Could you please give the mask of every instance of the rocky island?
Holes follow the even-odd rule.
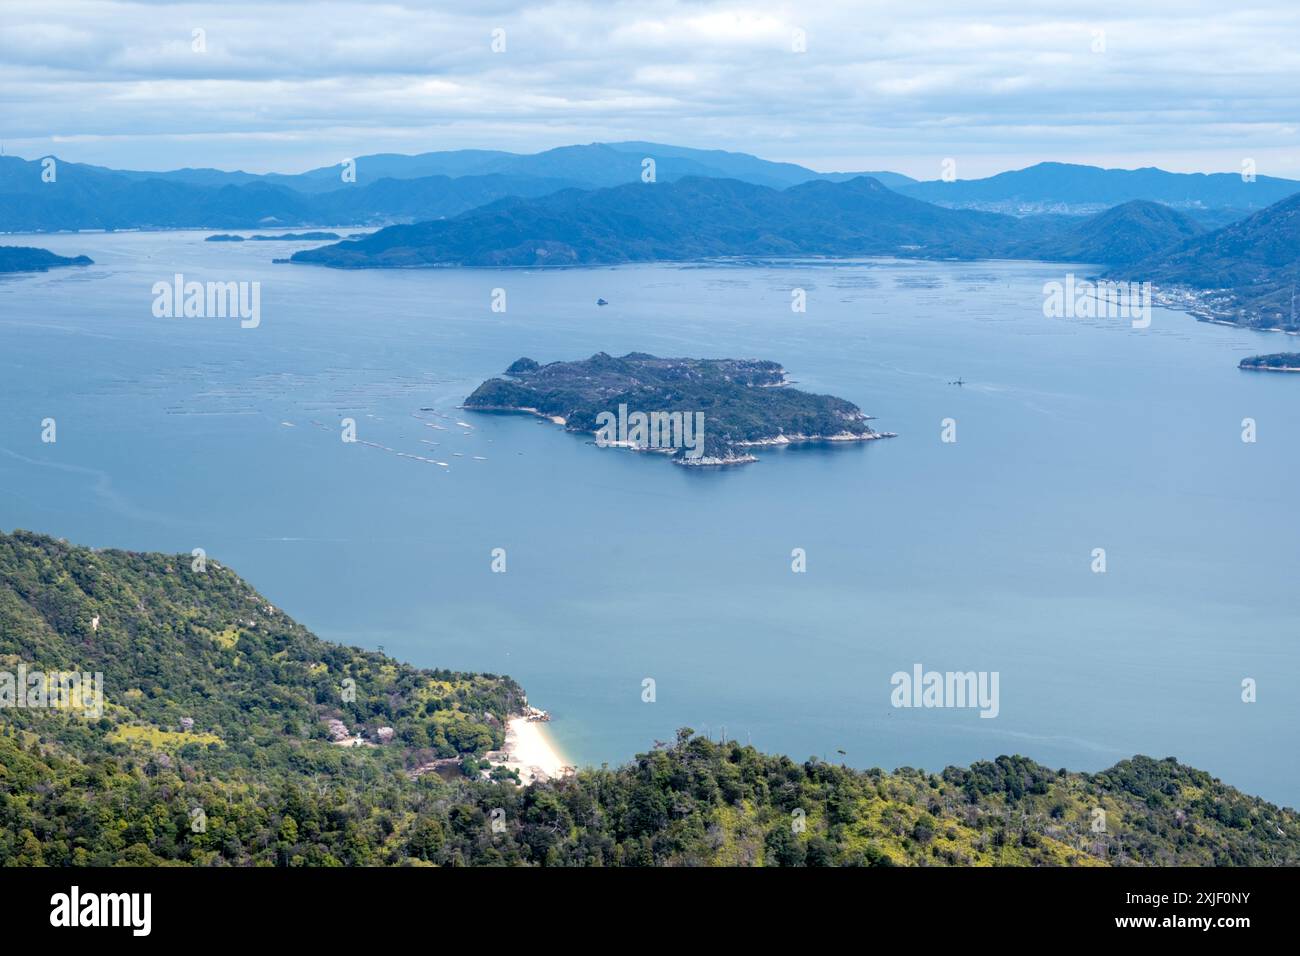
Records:
[[[1254,356],[1243,359],[1239,364],[1239,368],[1249,370],[1284,371],[1289,372],[1300,372],[1300,353],[1277,353],[1271,354]]]
[[[789,386],[785,370],[777,362],[761,360],[664,358],[633,352],[619,358],[601,352],[584,361],[541,363],[521,357],[499,377],[484,382],[465,400],[464,408],[479,411],[525,412],[549,418],[570,432],[595,434],[597,446],[658,452],[687,467],[746,463],[757,460],[750,448],[804,442],[860,441],[895,436],[868,427],[869,417],[846,399],[803,392]]]

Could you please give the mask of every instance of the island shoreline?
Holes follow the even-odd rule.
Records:
[[[558,748],[553,737],[544,726],[550,719],[547,713],[527,706],[524,711],[507,718],[503,749],[487,754],[488,762],[493,766],[504,767],[517,773],[522,787],[570,776],[576,772],[576,765],[569,761]]]

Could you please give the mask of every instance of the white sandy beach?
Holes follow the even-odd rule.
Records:
[[[571,771],[569,764],[556,749],[543,721],[531,721],[522,715],[508,720],[504,748],[505,756],[504,765],[518,771],[523,785],[537,781],[558,778]]]

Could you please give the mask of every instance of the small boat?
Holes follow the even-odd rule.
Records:
[[[603,298],[598,298],[596,302],[596,306],[604,306],[610,304]]]

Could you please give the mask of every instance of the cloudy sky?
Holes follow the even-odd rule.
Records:
[[[0,0],[0,137],[6,153],[147,169],[201,166],[294,172],[365,154],[477,147],[529,152],[570,143],[635,139],[739,150],[828,170],[891,169],[933,179],[948,156],[965,179],[1049,159],[1125,167],[1152,165],[1183,171],[1239,171],[1244,158],[1254,158],[1260,173],[1300,178],[1300,4],[1144,0],[900,2],[725,2],[656,0],[577,2],[234,2],[200,4]],[[504,31],[504,50],[493,52],[493,31]]]

